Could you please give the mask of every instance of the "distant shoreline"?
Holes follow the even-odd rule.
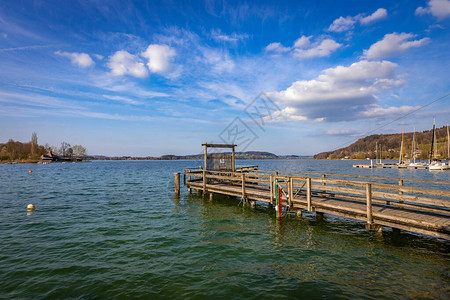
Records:
[[[87,159],[80,162],[104,161],[204,161],[200,158],[185,158],[171,159],[149,158],[130,158],[126,159],[122,158],[109,158],[105,159]],[[313,159],[312,156],[305,157],[278,157],[256,158],[242,158],[236,157],[236,160],[272,160],[295,159]],[[23,164],[27,163],[32,164],[36,164],[45,162],[46,161],[38,160],[32,160],[28,159],[26,160],[4,161],[0,161],[0,164]],[[55,161],[53,162],[46,162],[47,163],[65,163],[62,161]],[[67,163],[69,162],[64,162]]]

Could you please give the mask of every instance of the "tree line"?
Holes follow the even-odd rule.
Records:
[[[62,142],[60,147],[50,146],[48,143],[44,145],[38,145],[38,139],[37,134],[33,131],[30,142],[26,142],[24,143],[11,139],[6,143],[0,143],[0,161],[34,160],[38,160],[41,156],[50,152],[50,151],[59,156],[70,158],[82,158],[86,157],[87,153],[86,148],[80,145],[72,145],[66,142]]]

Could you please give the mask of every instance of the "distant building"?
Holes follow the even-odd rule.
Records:
[[[51,162],[66,161],[70,161],[70,159],[61,157],[55,154],[51,151],[50,150],[47,154],[41,155],[41,160],[45,162]]]

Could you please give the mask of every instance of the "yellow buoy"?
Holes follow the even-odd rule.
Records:
[[[27,207],[27,210],[30,211],[35,210],[35,206],[33,204],[29,204]]]
[[[32,170],[29,170],[29,173],[32,173]]]

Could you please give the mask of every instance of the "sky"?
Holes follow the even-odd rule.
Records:
[[[85,146],[90,155],[159,156],[165,154],[196,154],[202,151],[201,143],[236,143],[238,151],[267,151],[280,155],[310,155],[343,147],[370,133],[398,133],[404,127],[405,132],[430,129],[435,115],[438,128],[450,123],[450,73],[450,0],[412,1],[95,1],[33,1],[5,0],[0,3],[0,143],[10,140],[29,141],[33,132],[37,132],[39,144],[60,145],[62,141]]]

